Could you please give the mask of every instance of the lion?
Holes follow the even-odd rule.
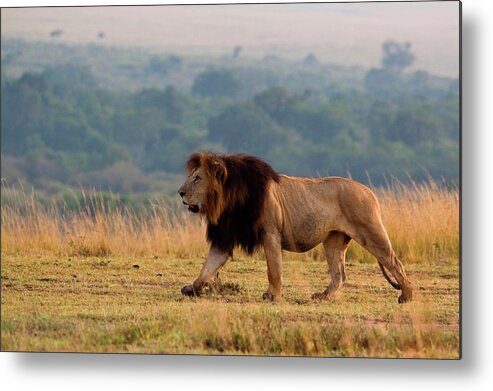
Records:
[[[225,264],[235,248],[240,247],[251,255],[258,247],[263,246],[267,263],[268,287],[263,296],[263,300],[278,301],[282,295],[282,250],[293,252],[305,252],[322,243],[324,248],[331,280],[325,290],[312,294],[313,299],[328,300],[341,288],[346,278],[345,257],[350,241],[354,240],[376,257],[384,276],[393,287],[402,290],[397,302],[402,303],[411,301],[413,290],[402,264],[395,254],[383,223],[377,198],[369,188],[353,180],[339,177],[309,178],[295,177],[279,174],[268,164],[261,159],[244,154],[221,154],[209,152],[196,152],[191,155],[186,164],[188,176],[178,192],[189,211],[204,216],[207,222],[207,239],[210,244],[209,252],[197,279],[193,283],[182,288],[182,295],[199,296],[206,286],[213,283],[220,267]]]

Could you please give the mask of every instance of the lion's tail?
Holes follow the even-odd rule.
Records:
[[[402,288],[400,286],[397,281],[392,280],[384,266],[379,262],[378,263],[385,278],[394,288],[398,290]]]

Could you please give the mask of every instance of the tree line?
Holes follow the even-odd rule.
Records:
[[[459,93],[457,80],[443,80],[421,71],[403,72],[414,60],[409,45],[386,44],[381,67],[368,70],[360,88],[336,82],[298,90],[274,82],[257,92],[251,89],[251,74],[231,67],[210,67],[197,74],[189,91],[172,86],[162,88],[143,88],[137,91],[120,91],[101,87],[88,66],[69,64],[48,68],[41,72],[26,72],[16,79],[6,78],[2,72],[1,129],[2,176],[11,181],[20,180],[53,194],[82,185],[123,193],[154,193],[160,191],[171,191],[184,171],[184,161],[191,152],[202,149],[254,154],[267,160],[281,173],[303,176],[351,175],[354,179],[379,185],[392,178],[421,180],[428,177],[457,183],[459,174]],[[169,65],[153,60],[153,72]],[[173,66],[187,59],[170,59]]]

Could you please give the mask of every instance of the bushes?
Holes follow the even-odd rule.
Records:
[[[459,98],[457,85],[421,72],[409,75],[386,68],[367,71],[366,88],[357,89],[339,84],[322,85],[309,91],[288,90],[282,78],[278,79],[279,84],[254,95],[250,93],[260,86],[267,87],[263,80],[249,87],[250,95],[242,93],[246,71],[241,68],[214,68],[198,73],[190,94],[170,86],[166,88],[144,88],[133,92],[127,91],[101,90],[88,68],[71,65],[36,73],[28,72],[16,80],[2,79],[2,155],[30,163],[10,165],[1,173],[11,182],[21,177],[45,191],[49,182],[78,187],[76,181],[82,179],[88,184],[125,192],[147,192],[151,189],[142,177],[155,173],[172,173],[182,175],[185,158],[194,150],[207,149],[249,153],[266,159],[278,170],[287,174],[304,176],[351,175],[355,179],[366,182],[369,173],[374,184],[382,184],[392,175],[403,180],[410,176],[421,180],[426,169],[434,178],[457,182],[459,174],[458,136],[459,132]],[[266,73],[265,68],[248,68],[249,81],[256,83],[252,75]],[[188,60],[182,59],[179,65],[185,67]]]

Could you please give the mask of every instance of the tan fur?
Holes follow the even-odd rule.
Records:
[[[334,177],[316,179],[292,177],[281,175],[280,184],[272,183],[266,203],[263,224],[266,232],[264,246],[267,250],[278,248],[280,243],[282,249],[297,252],[307,251],[320,243],[323,243],[331,277],[331,281],[324,293],[314,293],[313,298],[328,299],[341,287],[346,277],[344,264],[346,251],[352,238],[376,257],[381,266],[393,275],[402,290],[400,302],[410,301],[412,297],[412,288],[401,263],[396,257],[382,222],[378,202],[372,191],[364,185],[349,179]],[[281,277],[269,279],[268,297],[277,298],[281,293]],[[281,274],[273,270],[272,275]]]
[[[260,223],[263,228],[263,245],[267,261],[269,286],[263,297],[268,300],[277,300],[281,298],[282,273],[282,249],[297,252],[307,251],[319,244],[323,243],[331,277],[331,281],[324,291],[313,295],[314,299],[329,299],[343,284],[346,277],[345,270],[345,254],[352,238],[375,256],[388,280],[403,291],[398,302],[404,302],[412,300],[412,286],[401,263],[396,257],[381,219],[380,210],[376,197],[370,189],[359,183],[349,179],[334,177],[312,179],[292,177],[281,175],[278,183],[271,181],[266,196]],[[224,208],[228,206],[228,194],[222,194],[220,178],[228,176],[225,167],[219,167],[220,176],[209,165],[205,167],[201,166],[193,168],[180,191],[184,193],[183,200],[188,205],[198,205],[202,214],[215,224]],[[192,284],[181,289],[184,294],[199,294],[204,286],[212,282],[218,270],[226,261],[230,254],[222,252],[212,246],[198,279]],[[393,282],[386,274],[387,269],[397,282]]]

